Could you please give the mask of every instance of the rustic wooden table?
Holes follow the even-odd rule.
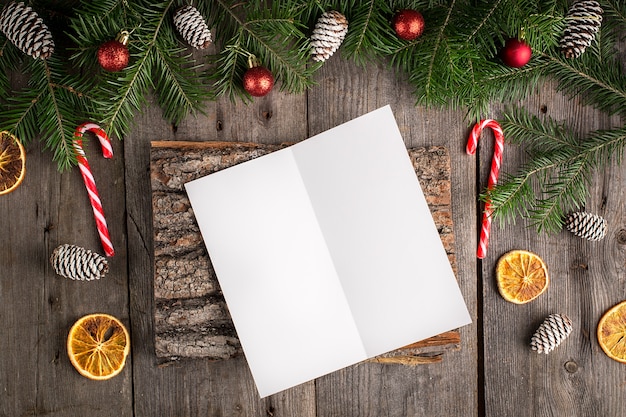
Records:
[[[164,122],[157,106],[151,103],[136,119],[131,133],[122,141],[114,141],[115,159],[90,158],[116,250],[108,277],[96,282],[75,282],[56,276],[47,259],[58,244],[71,243],[102,252],[79,170],[60,174],[41,144],[33,142],[27,149],[27,177],[14,193],[0,198],[0,416],[44,415],[49,416],[361,416],[622,416],[626,391],[626,366],[607,358],[594,337],[597,323],[604,310],[626,298],[626,224],[625,201],[626,165],[605,167],[594,176],[586,209],[606,217],[609,233],[602,242],[589,243],[564,231],[555,235],[539,235],[523,221],[502,227],[494,223],[488,257],[480,262],[475,255],[480,213],[476,194],[485,186],[493,146],[491,133],[484,134],[478,157],[465,155],[465,140],[470,126],[462,111],[416,108],[408,83],[381,64],[360,68],[334,56],[316,75],[319,85],[302,95],[289,95],[277,91],[248,105],[223,100],[207,105],[206,116],[190,117],[176,127]],[[155,357],[153,323],[153,243],[149,162],[151,140],[244,141],[267,143],[299,141],[389,103],[408,147],[437,145],[449,147],[452,163],[452,201],[458,268],[457,277],[474,323],[461,329],[461,350],[446,353],[443,362],[413,367],[368,363],[358,364],[260,401],[244,358],[224,361],[188,360],[160,365]],[[79,316],[98,311],[116,315],[128,325],[132,334],[132,354],[122,374],[106,382],[85,380],[73,369],[66,355],[65,341],[69,327]],[[548,292],[533,302],[519,307],[500,298],[494,281],[494,265],[499,256],[510,249],[528,249],[543,256],[553,279]],[[546,86],[525,104],[531,113],[563,120],[581,132],[616,125],[621,121],[581,105]],[[546,315],[557,312],[569,315],[575,324],[573,334],[551,355],[538,355],[529,349],[529,339]],[[507,144],[503,171],[514,171],[523,159],[523,150]],[[491,116],[497,118],[502,108],[494,104]]]

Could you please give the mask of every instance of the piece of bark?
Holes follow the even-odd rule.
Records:
[[[196,357],[204,357],[218,360],[231,358],[242,353],[239,341],[184,188],[185,183],[203,176],[284,148],[287,144],[275,145],[229,142],[153,142],[151,149],[151,174],[154,245],[155,348],[157,357],[162,361]],[[443,147],[413,148],[408,151],[451,264],[455,272],[454,239],[451,211],[450,163],[447,149]],[[374,358],[376,362],[410,365],[438,362],[442,357],[440,352],[460,347],[460,337],[457,331],[452,331]]]

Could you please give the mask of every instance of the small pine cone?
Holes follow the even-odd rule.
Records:
[[[314,61],[318,61],[323,62],[332,56],[335,51],[339,48],[345,37],[348,29],[348,22],[345,16],[336,11],[322,13],[316,24],[311,36],[311,52]]]
[[[566,18],[566,25],[563,36],[560,42],[560,47],[562,52],[566,58],[578,58],[592,42],[602,23],[602,16],[603,10],[598,2],[593,0],[581,0],[574,3],[568,11]]]
[[[0,14],[0,29],[5,35],[18,49],[34,58],[46,59],[51,56],[54,50],[54,43],[51,32],[34,10],[22,2],[13,2],[8,4]]]
[[[50,261],[57,274],[69,279],[88,281],[103,278],[109,270],[107,259],[100,255],[84,248],[73,245],[64,244],[56,248],[51,255]]]
[[[560,314],[550,314],[539,327],[533,336],[530,343],[531,349],[539,353],[543,353],[548,354],[563,342],[569,335],[573,329],[571,320],[566,315]]]
[[[565,222],[565,225],[568,230],[579,237],[592,241],[598,241],[604,238],[607,232],[607,225],[605,219],[598,215],[586,212],[574,212],[569,214]]]
[[[197,49],[205,49],[212,43],[212,35],[208,27],[206,22],[198,10],[192,6],[188,5],[180,8],[175,12],[173,19],[174,24],[177,30],[188,44]]]

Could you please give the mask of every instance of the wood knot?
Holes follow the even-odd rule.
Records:
[[[566,371],[571,374],[576,372],[578,369],[578,364],[574,361],[567,361],[564,365]]]
[[[216,123],[216,129],[218,132],[223,130],[223,124],[221,120],[217,120]]]
[[[540,111],[542,114],[546,114],[548,110],[547,105],[543,104],[540,107]]]
[[[576,261],[571,265],[571,269],[575,270],[576,269],[580,269],[585,270],[585,271],[589,269],[588,264],[582,261]]]
[[[617,239],[617,243],[621,245],[626,245],[626,229],[622,229],[618,231],[616,239]]]
[[[262,117],[267,121],[269,121],[273,116],[273,115],[272,111],[263,111],[262,113]]]

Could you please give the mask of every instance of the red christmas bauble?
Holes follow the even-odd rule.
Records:
[[[519,68],[524,66],[530,61],[532,54],[532,50],[529,44],[522,40],[515,38],[510,38],[506,41],[505,45],[501,51],[501,58],[505,65],[515,68]]]
[[[402,9],[394,17],[392,22],[394,30],[399,38],[409,41],[417,38],[422,35],[425,27],[425,22],[422,14],[417,11],[409,9]]]
[[[123,43],[117,40],[112,40],[106,42],[99,47],[97,54],[98,62],[105,71],[116,72],[124,69],[128,65],[130,54],[127,46]]]
[[[258,97],[264,96],[270,92],[274,85],[274,78],[271,72],[267,68],[260,66],[254,66],[246,71],[243,77],[243,86],[246,91],[253,96]]]

